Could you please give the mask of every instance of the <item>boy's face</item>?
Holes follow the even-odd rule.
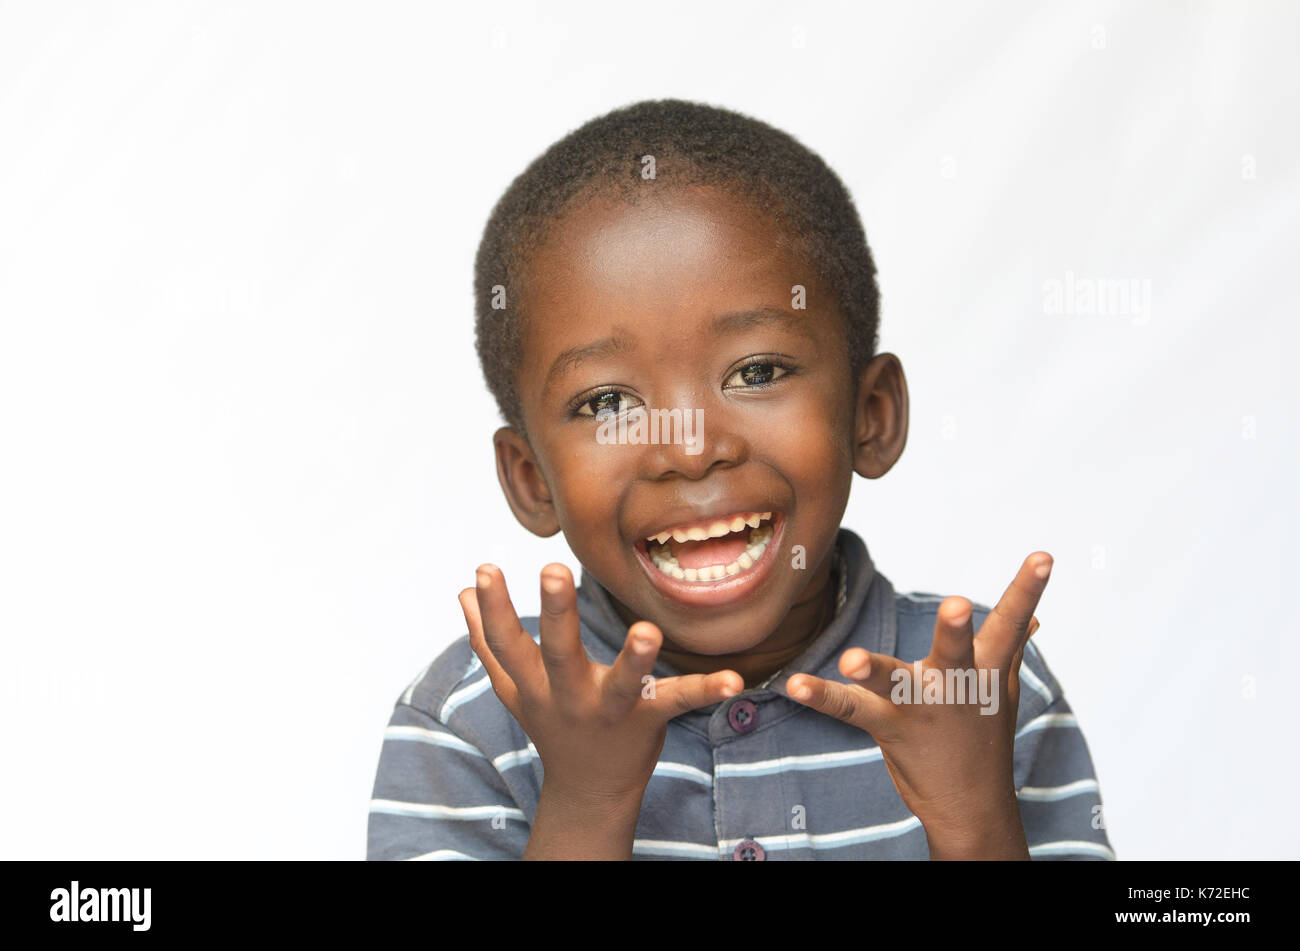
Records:
[[[526,317],[517,387],[528,441],[505,429],[497,437],[500,474],[512,507],[526,527],[543,535],[560,528],[581,563],[619,601],[627,616],[656,622],[670,644],[691,654],[722,655],[767,650],[793,608],[826,590],[831,549],[847,502],[853,472],[882,475],[901,451],[906,429],[905,384],[902,399],[902,435],[881,446],[877,410],[850,375],[845,330],[837,309],[808,266],[780,243],[773,221],[723,190],[692,186],[648,196],[635,205],[608,198],[591,199],[557,221],[529,259],[529,280],[519,305]],[[632,435],[637,414],[677,409],[688,422],[701,424],[693,445],[683,443],[681,429],[660,433],[659,444],[610,443],[610,414],[625,414]],[[657,543],[648,538],[675,529],[702,528],[711,538]],[[772,513],[757,531],[735,519]],[[794,284],[806,288],[806,310],[793,307]]]

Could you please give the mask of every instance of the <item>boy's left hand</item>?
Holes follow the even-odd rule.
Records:
[[[973,634],[971,601],[958,597],[946,598],[939,607],[931,653],[912,665],[890,656],[853,648],[842,654],[838,669],[853,682],[846,684],[798,673],[787,680],[787,690],[796,701],[867,731],[878,742],[886,766],[905,805],[923,823],[933,858],[1029,858],[1013,778],[1013,754],[1019,695],[1018,673],[1026,643],[1039,624],[1033,615],[1050,575],[1052,556],[1037,551],[1026,558],[1013,582],[987,617],[978,634]],[[997,713],[982,713],[978,700],[959,703],[947,695],[946,675],[937,684],[943,703],[894,703],[895,670],[906,670],[912,680],[922,670],[976,670],[977,686],[996,676]],[[911,680],[904,680],[910,698]]]

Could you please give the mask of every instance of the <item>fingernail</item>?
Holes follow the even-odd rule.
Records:
[[[1041,579],[1046,579],[1050,574],[1052,567],[1052,563],[1050,560],[1040,564],[1035,568],[1035,574]]]
[[[639,653],[647,653],[654,648],[654,642],[641,637],[637,637],[633,639],[633,649]]]
[[[542,580],[542,584],[543,590],[549,594],[559,594],[563,589],[564,585],[562,579],[548,575],[543,575]]]
[[[790,695],[796,699],[805,700],[809,698],[812,692],[810,688],[805,685],[800,685],[790,689]]]

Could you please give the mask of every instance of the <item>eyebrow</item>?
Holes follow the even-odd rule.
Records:
[[[753,327],[768,324],[779,324],[782,328],[813,339],[814,335],[806,318],[790,311],[775,307],[763,307],[757,309],[727,313],[716,316],[711,322],[711,330],[716,335],[721,335],[737,333]]]
[[[546,377],[543,390],[549,390],[562,375],[588,360],[627,353],[635,350],[635,342],[621,332],[616,332],[614,335],[592,343],[569,348],[561,352],[552,363]]]

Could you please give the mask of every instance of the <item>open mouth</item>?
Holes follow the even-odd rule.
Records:
[[[669,528],[644,540],[645,554],[651,564],[660,574],[680,582],[706,586],[729,580],[750,571],[761,561],[773,538],[773,512],[738,513],[720,518]]]

